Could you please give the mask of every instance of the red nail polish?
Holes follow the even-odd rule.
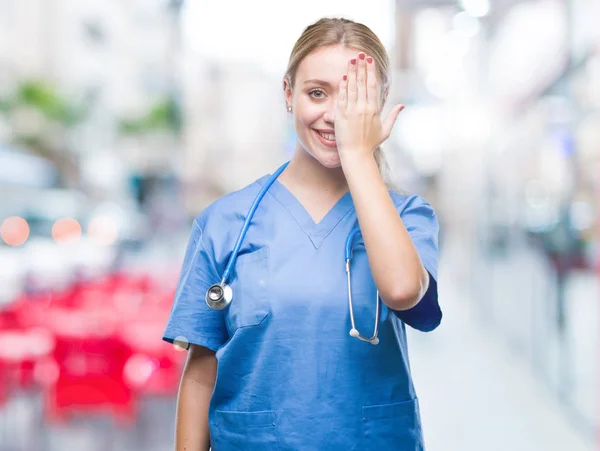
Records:
[[[360,53],[359,56],[360,59],[363,60],[365,59],[365,55],[364,53]]]
[[[367,60],[368,63],[372,63],[373,62],[373,58],[372,57],[368,57]]]
[[[347,76],[345,73],[343,76],[343,80],[346,81],[347,80]]]
[[[350,60],[351,64],[356,64],[356,58],[354,58]]]

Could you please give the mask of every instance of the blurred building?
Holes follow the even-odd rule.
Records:
[[[543,0],[526,2],[477,0],[456,2],[441,0],[421,2],[397,0],[397,36],[394,57],[395,96],[408,105],[400,120],[403,126],[393,136],[392,165],[404,183],[425,194],[434,204],[442,222],[442,231],[460,246],[457,275],[486,323],[495,330],[519,352],[562,403],[573,422],[591,435],[597,424],[596,405],[598,372],[596,365],[598,352],[598,280],[594,273],[598,260],[600,143],[599,95],[600,33],[591,18],[600,16],[600,2]]]
[[[282,89],[277,89],[281,82],[267,74],[260,66],[247,62],[229,64],[203,59],[187,53],[183,101],[186,120],[184,136],[185,146],[182,173],[186,189],[186,198],[189,210],[198,212],[206,205],[222,195],[245,186],[264,174],[265,168],[274,167],[287,156],[291,155],[284,145],[289,129],[285,124],[289,118],[286,112]]]

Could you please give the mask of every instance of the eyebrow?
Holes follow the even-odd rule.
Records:
[[[326,86],[331,87],[331,85],[329,82],[317,79],[310,79],[308,80],[307,80],[303,83],[306,84],[313,83],[322,85]]]

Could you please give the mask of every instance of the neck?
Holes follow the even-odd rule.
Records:
[[[345,193],[348,189],[348,185],[341,166],[333,169],[327,168],[301,148],[297,148],[287,168],[280,176],[281,181],[291,187],[299,187],[312,191],[317,191],[334,195],[340,195]]]

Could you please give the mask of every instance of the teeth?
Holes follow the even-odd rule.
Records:
[[[330,141],[335,141],[335,135],[331,134],[325,134],[318,131],[317,132],[318,134],[324,138]]]

